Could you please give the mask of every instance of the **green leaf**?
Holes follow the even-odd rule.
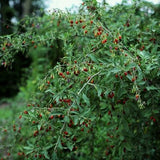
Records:
[[[98,87],[98,89],[96,86],[98,92],[98,96],[99,98],[102,93],[102,89]]]
[[[53,152],[52,156],[52,160],[58,160],[57,153],[55,152]]]
[[[41,124],[38,124],[38,130],[40,130],[41,126]]]
[[[64,117],[64,122],[69,123],[70,122],[70,118],[67,116]]]
[[[61,143],[61,140],[59,138],[57,143],[58,143],[57,147],[58,145],[58,148],[63,149],[63,147]]]
[[[49,93],[54,94],[52,90],[50,89],[49,89],[45,91],[45,93]]]
[[[53,147],[53,144],[49,144],[51,145],[47,144],[47,146],[44,148],[47,150]]]
[[[153,113],[149,110],[148,110],[144,113],[144,117],[145,117],[149,118],[152,114]]]
[[[158,110],[153,110],[152,112],[156,114],[160,113],[160,111]]]
[[[68,140],[67,144],[66,144],[69,150],[72,151],[74,145],[70,142]]]
[[[90,57],[93,62],[98,62],[96,57],[92,54],[89,54],[88,57]]]
[[[102,109],[106,109],[107,108],[107,104],[103,102],[100,103],[100,108]]]
[[[82,97],[85,103],[89,106],[90,105],[90,101],[88,97],[83,93]]]
[[[78,116],[74,116],[74,125],[77,125],[79,121],[79,117]]]
[[[153,86],[146,87],[146,88],[148,91],[153,90],[157,90],[157,88],[156,87],[152,85]]]
[[[132,149],[131,145],[129,143],[125,143],[125,146],[128,151],[131,151]]]
[[[152,54],[156,54],[158,48],[158,44],[156,45],[155,46],[152,50],[151,52]]]
[[[116,68],[115,68],[110,71],[113,73],[117,73],[121,71],[120,69]]]
[[[26,150],[33,150],[33,147],[27,146],[22,147]]]
[[[29,115],[34,118],[35,118],[35,114],[31,112],[29,112]]]
[[[50,159],[50,158],[47,151],[46,150],[43,152],[46,159]]]

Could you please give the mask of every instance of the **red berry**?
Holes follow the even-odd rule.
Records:
[[[92,24],[93,22],[91,19],[90,23]]]
[[[107,152],[106,150],[106,156],[110,155],[109,154],[108,150]]]
[[[85,30],[85,34],[89,31]]]
[[[102,41],[102,45],[103,44],[107,42],[107,39],[106,39]]]
[[[110,109],[108,112],[108,115],[112,114],[111,113]]]
[[[139,95],[137,93],[135,97],[136,97],[137,100],[139,97]]]
[[[48,111],[51,112],[51,108],[48,108]]]
[[[123,73],[126,75],[124,76],[127,76],[127,72]]]
[[[135,80],[135,78],[132,78],[132,82],[136,81]]]
[[[84,128],[82,128],[81,131],[84,131]]]
[[[63,118],[64,118],[64,115],[60,116]]]
[[[74,136],[73,141],[77,141],[77,138],[75,137]]]
[[[73,24],[73,20],[70,20],[70,23]]]
[[[156,120],[157,119],[153,118],[153,122],[156,122]]]
[[[123,39],[121,38],[123,37],[119,36],[119,40]]]
[[[96,35],[101,35],[103,33],[100,31],[96,33],[98,34]]]
[[[54,107],[53,106],[53,104],[50,104],[50,108]]]
[[[28,111],[24,111],[24,114],[28,114]]]
[[[43,130],[43,127],[41,125],[40,130]]]
[[[39,132],[37,130],[33,132],[35,133],[33,134],[35,138]]]
[[[74,22],[77,24],[78,24],[78,21]]]
[[[83,30],[86,26],[84,26],[86,25],[82,26]]]
[[[111,148],[114,148],[114,145],[111,145]]]
[[[118,39],[116,38],[114,41],[115,45],[116,44],[118,43]]]
[[[76,146],[74,147],[73,147],[72,151],[74,151],[78,149],[78,147]]]
[[[68,135],[68,132],[66,131],[63,133],[66,135]]]
[[[115,47],[115,50],[118,50],[118,47]]]
[[[23,154],[20,152],[18,152],[18,155],[21,156]]]
[[[89,70],[86,68],[84,68],[83,71],[87,72]]]
[[[52,115],[51,114],[50,119],[53,119],[55,117]]]
[[[31,123],[35,124],[37,122],[34,121]]]
[[[111,98],[115,97],[114,96],[114,93],[112,91]]]
[[[70,123],[67,125],[70,127],[72,127],[72,124]]]
[[[151,116],[150,118],[152,121],[153,117],[153,116]]]
[[[68,76],[70,74],[68,70],[66,73]]]
[[[61,76],[63,76],[63,73],[61,72],[58,74]]]

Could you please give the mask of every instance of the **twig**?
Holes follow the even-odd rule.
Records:
[[[64,121],[64,123],[59,133],[59,136],[56,144],[54,148],[55,153],[57,151],[57,147],[60,140],[61,135],[66,123]]]
[[[101,71],[98,72],[90,77],[90,78],[83,86],[78,93],[79,96],[80,94],[84,88],[85,88],[88,83],[89,85],[89,83],[93,77],[94,77],[100,73]]]

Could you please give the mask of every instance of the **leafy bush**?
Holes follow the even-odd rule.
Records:
[[[154,6],[148,3],[135,1],[132,5],[121,4],[114,7],[110,7],[106,4],[100,4],[95,1],[90,2],[86,1],[81,5],[77,14],[65,13],[58,10],[41,18],[37,17],[27,19],[25,26],[27,32],[21,35],[2,37],[13,45],[9,47],[2,46],[2,56],[1,60],[4,65],[8,65],[18,50],[24,51],[30,48],[38,48],[43,46],[51,47],[56,40],[60,40],[62,44],[62,52],[64,52],[64,56],[53,69],[49,70],[46,76],[39,83],[39,89],[35,94],[31,102],[29,102],[26,109],[19,117],[22,124],[22,131],[16,132],[16,137],[15,142],[10,151],[12,156],[18,159],[71,159],[93,159],[98,160],[107,159],[118,160],[127,159],[131,160],[138,159],[142,159],[149,160],[153,159],[158,160],[160,157],[159,151],[160,147],[159,126],[160,85],[159,83],[160,79],[159,34],[157,17],[155,15]],[[38,28],[34,26],[40,24]],[[148,5],[147,9],[144,7]]]

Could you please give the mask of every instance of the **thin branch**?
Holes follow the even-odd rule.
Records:
[[[100,73],[101,71],[98,72],[90,77],[90,78],[83,86],[78,93],[79,96],[80,94],[84,88],[85,88],[88,83],[89,85],[89,83],[93,78],[94,77]]]
[[[64,123],[59,133],[59,136],[55,146],[54,149],[55,153],[57,150],[58,144],[60,140],[61,135],[66,123],[64,121]]]

